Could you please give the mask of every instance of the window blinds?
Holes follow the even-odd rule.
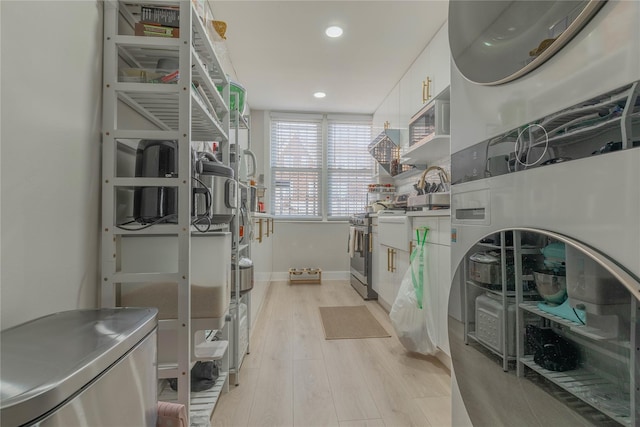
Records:
[[[368,145],[371,141],[371,123],[357,123],[329,121],[328,125],[327,148],[327,165],[328,179],[327,216],[332,217],[345,217],[358,212],[363,212],[366,205],[366,197],[369,183],[371,183],[373,170],[373,160],[367,149]]]
[[[271,124],[271,181],[273,213],[277,216],[316,218],[326,217],[333,218],[345,217],[364,210],[366,203],[367,186],[371,182],[374,169],[374,162],[366,147],[371,141],[371,120],[363,121],[340,120],[312,115],[307,119],[298,114],[294,119],[273,117]],[[326,208],[322,203],[323,185],[326,181]],[[326,122],[326,140],[323,140],[323,126]],[[322,157],[326,152],[325,162]]]
[[[272,188],[273,192],[272,202],[275,216],[294,216],[321,217],[320,202],[320,182],[322,167],[322,129],[320,121],[300,121],[272,120],[271,139]]]

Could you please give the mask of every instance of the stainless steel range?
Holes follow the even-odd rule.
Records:
[[[366,213],[353,215],[350,219],[349,245],[348,249],[350,257],[350,281],[355,290],[366,300],[377,299],[378,295],[372,288],[372,260],[371,219],[370,214]]]

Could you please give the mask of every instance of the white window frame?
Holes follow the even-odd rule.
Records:
[[[356,123],[359,122],[372,126],[372,116],[368,115],[332,114],[302,113],[292,113],[270,112],[269,117],[268,129],[264,132],[268,135],[269,145],[269,169],[272,168],[271,158],[272,148],[272,141],[271,141],[273,121],[281,120],[286,121],[316,121],[321,120],[321,151],[322,155],[319,188],[320,216],[311,216],[303,215],[299,216],[289,215],[276,215],[275,210],[275,191],[274,174],[269,170],[269,198],[270,202],[269,213],[279,219],[299,221],[345,221],[349,215],[328,217],[328,202],[329,192],[328,183],[329,179],[328,162],[328,129],[330,121],[339,121]],[[372,180],[376,172],[374,161],[372,157],[371,162],[371,168]]]

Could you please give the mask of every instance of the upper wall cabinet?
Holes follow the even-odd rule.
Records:
[[[447,23],[445,23],[436,34],[401,80],[399,85],[400,99],[401,147],[408,147],[408,123],[414,115],[450,85],[450,55]]]
[[[373,119],[373,135],[377,135],[386,128],[398,129],[401,125],[406,127],[406,121],[401,120],[399,108],[400,108],[400,94],[399,85],[397,83],[378,108],[374,114]]]

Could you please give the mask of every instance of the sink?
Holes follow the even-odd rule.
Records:
[[[450,192],[441,192],[439,193],[429,193],[421,195],[411,196],[407,199],[407,207],[425,207],[429,209],[438,208],[446,208],[450,206]]]

